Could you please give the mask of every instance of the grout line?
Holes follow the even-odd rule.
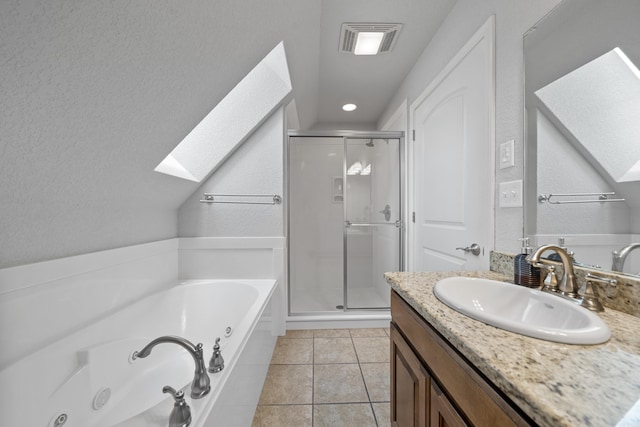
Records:
[[[311,386],[312,388],[311,392],[312,396],[311,403],[311,427],[314,427],[315,419],[314,420],[315,408],[315,332],[312,335],[312,352],[311,356],[312,362],[312,382]]]
[[[370,391],[369,393],[368,387],[362,368],[362,364],[359,357],[355,344],[353,334],[352,336],[350,332],[352,343],[358,364],[358,367],[360,371],[364,387],[365,387],[365,391],[367,395],[369,407],[371,411],[376,426],[380,426],[379,425],[371,400]]]

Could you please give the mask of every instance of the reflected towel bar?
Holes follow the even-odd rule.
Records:
[[[281,204],[282,200],[282,196],[276,194],[268,195],[246,194],[222,194],[204,193],[204,198],[199,201],[203,203],[240,204],[269,205]],[[270,198],[270,201],[262,201],[240,200],[217,200],[218,197],[223,198]]]
[[[542,203],[546,202],[550,204],[566,204],[589,203],[623,202],[626,199],[622,198],[609,198],[609,196],[615,195],[615,192],[603,192],[599,193],[576,193],[554,194],[540,194],[538,197],[538,201]],[[592,197],[597,195],[598,199],[582,200],[567,200],[551,201],[552,197]]]

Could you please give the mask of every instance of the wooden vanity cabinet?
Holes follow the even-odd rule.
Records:
[[[488,427],[535,426],[533,422],[478,372],[407,303],[393,290],[391,300],[391,423],[392,427],[461,427],[465,426]]]

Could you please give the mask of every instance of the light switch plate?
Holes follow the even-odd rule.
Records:
[[[504,182],[499,185],[499,207],[523,207],[523,184],[522,180],[514,180],[516,181]]]
[[[515,140],[510,140],[501,144],[500,143],[499,152],[500,157],[499,160],[499,168],[502,169],[515,166],[514,152],[515,150]]]

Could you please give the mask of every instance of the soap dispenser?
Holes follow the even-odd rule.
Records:
[[[521,253],[515,256],[514,261],[514,284],[530,287],[540,287],[540,269],[529,264],[526,259],[528,255],[533,252],[533,248],[529,246],[529,237],[518,239],[522,241],[522,246]]]

